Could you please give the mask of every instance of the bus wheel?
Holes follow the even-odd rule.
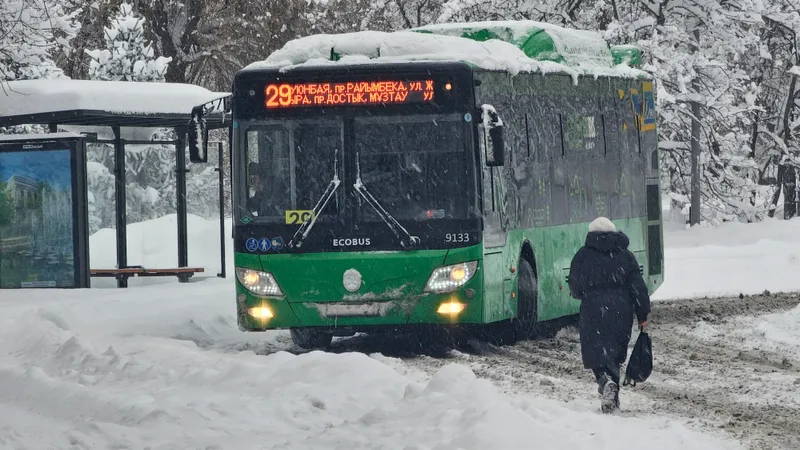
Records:
[[[317,349],[323,349],[329,346],[332,341],[332,334],[324,331],[311,328],[291,328],[290,333],[293,343],[299,347],[310,350]]]
[[[515,330],[518,339],[523,340],[530,338],[534,333],[536,328],[537,316],[538,286],[537,281],[530,263],[524,259],[520,259],[518,265],[519,268],[517,280],[518,301],[517,306],[518,313],[516,318],[512,320]]]

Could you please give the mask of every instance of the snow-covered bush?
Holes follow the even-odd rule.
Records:
[[[104,28],[106,45],[104,49],[86,50],[91,59],[89,66],[89,77],[96,80],[116,81],[163,82],[171,57],[155,57],[155,53],[151,42],[145,40],[144,18],[134,13],[132,4],[122,3],[119,7],[117,14],[111,21],[110,27]]]

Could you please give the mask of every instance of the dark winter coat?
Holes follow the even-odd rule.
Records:
[[[627,359],[627,347],[630,343],[634,312],[640,322],[646,320],[650,310],[650,301],[648,291],[634,254],[628,249],[629,238],[620,232],[589,232],[584,245],[576,254],[572,261],[569,276],[569,285],[571,296],[581,301],[580,312],[580,336],[582,357],[584,368],[597,368],[622,364]]]

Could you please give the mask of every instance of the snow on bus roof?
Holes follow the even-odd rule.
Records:
[[[202,87],[188,84],[58,79],[28,80],[4,82],[0,88],[0,116],[9,116],[30,115],[63,111],[81,110],[100,111],[119,114],[144,115],[170,115],[174,114],[189,115],[193,107],[219,98],[228,94],[211,92]]]
[[[290,41],[263,61],[254,62],[243,70],[276,69],[287,71],[300,66],[358,65],[388,63],[427,61],[462,61],[484,70],[505,71],[514,74],[521,72],[562,73],[571,75],[576,83],[579,75],[606,76],[632,78],[647,77],[646,72],[623,65],[612,65],[586,64],[571,66],[552,61],[531,59],[517,45],[498,39],[480,41],[457,36],[409,31],[388,32],[362,31],[342,34],[320,34],[300,38]]]
[[[526,41],[539,34],[545,34],[551,41],[556,50],[570,66],[582,64],[589,60],[598,65],[609,66],[612,58],[609,46],[600,33],[588,30],[570,29],[548,23],[526,20],[517,21],[491,21],[456,23],[444,23],[414,28],[413,31],[452,35],[464,37],[482,38],[493,36],[521,47],[525,50]]]

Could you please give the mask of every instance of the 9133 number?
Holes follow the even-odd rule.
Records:
[[[445,243],[466,243],[470,241],[470,237],[469,233],[445,233]]]

